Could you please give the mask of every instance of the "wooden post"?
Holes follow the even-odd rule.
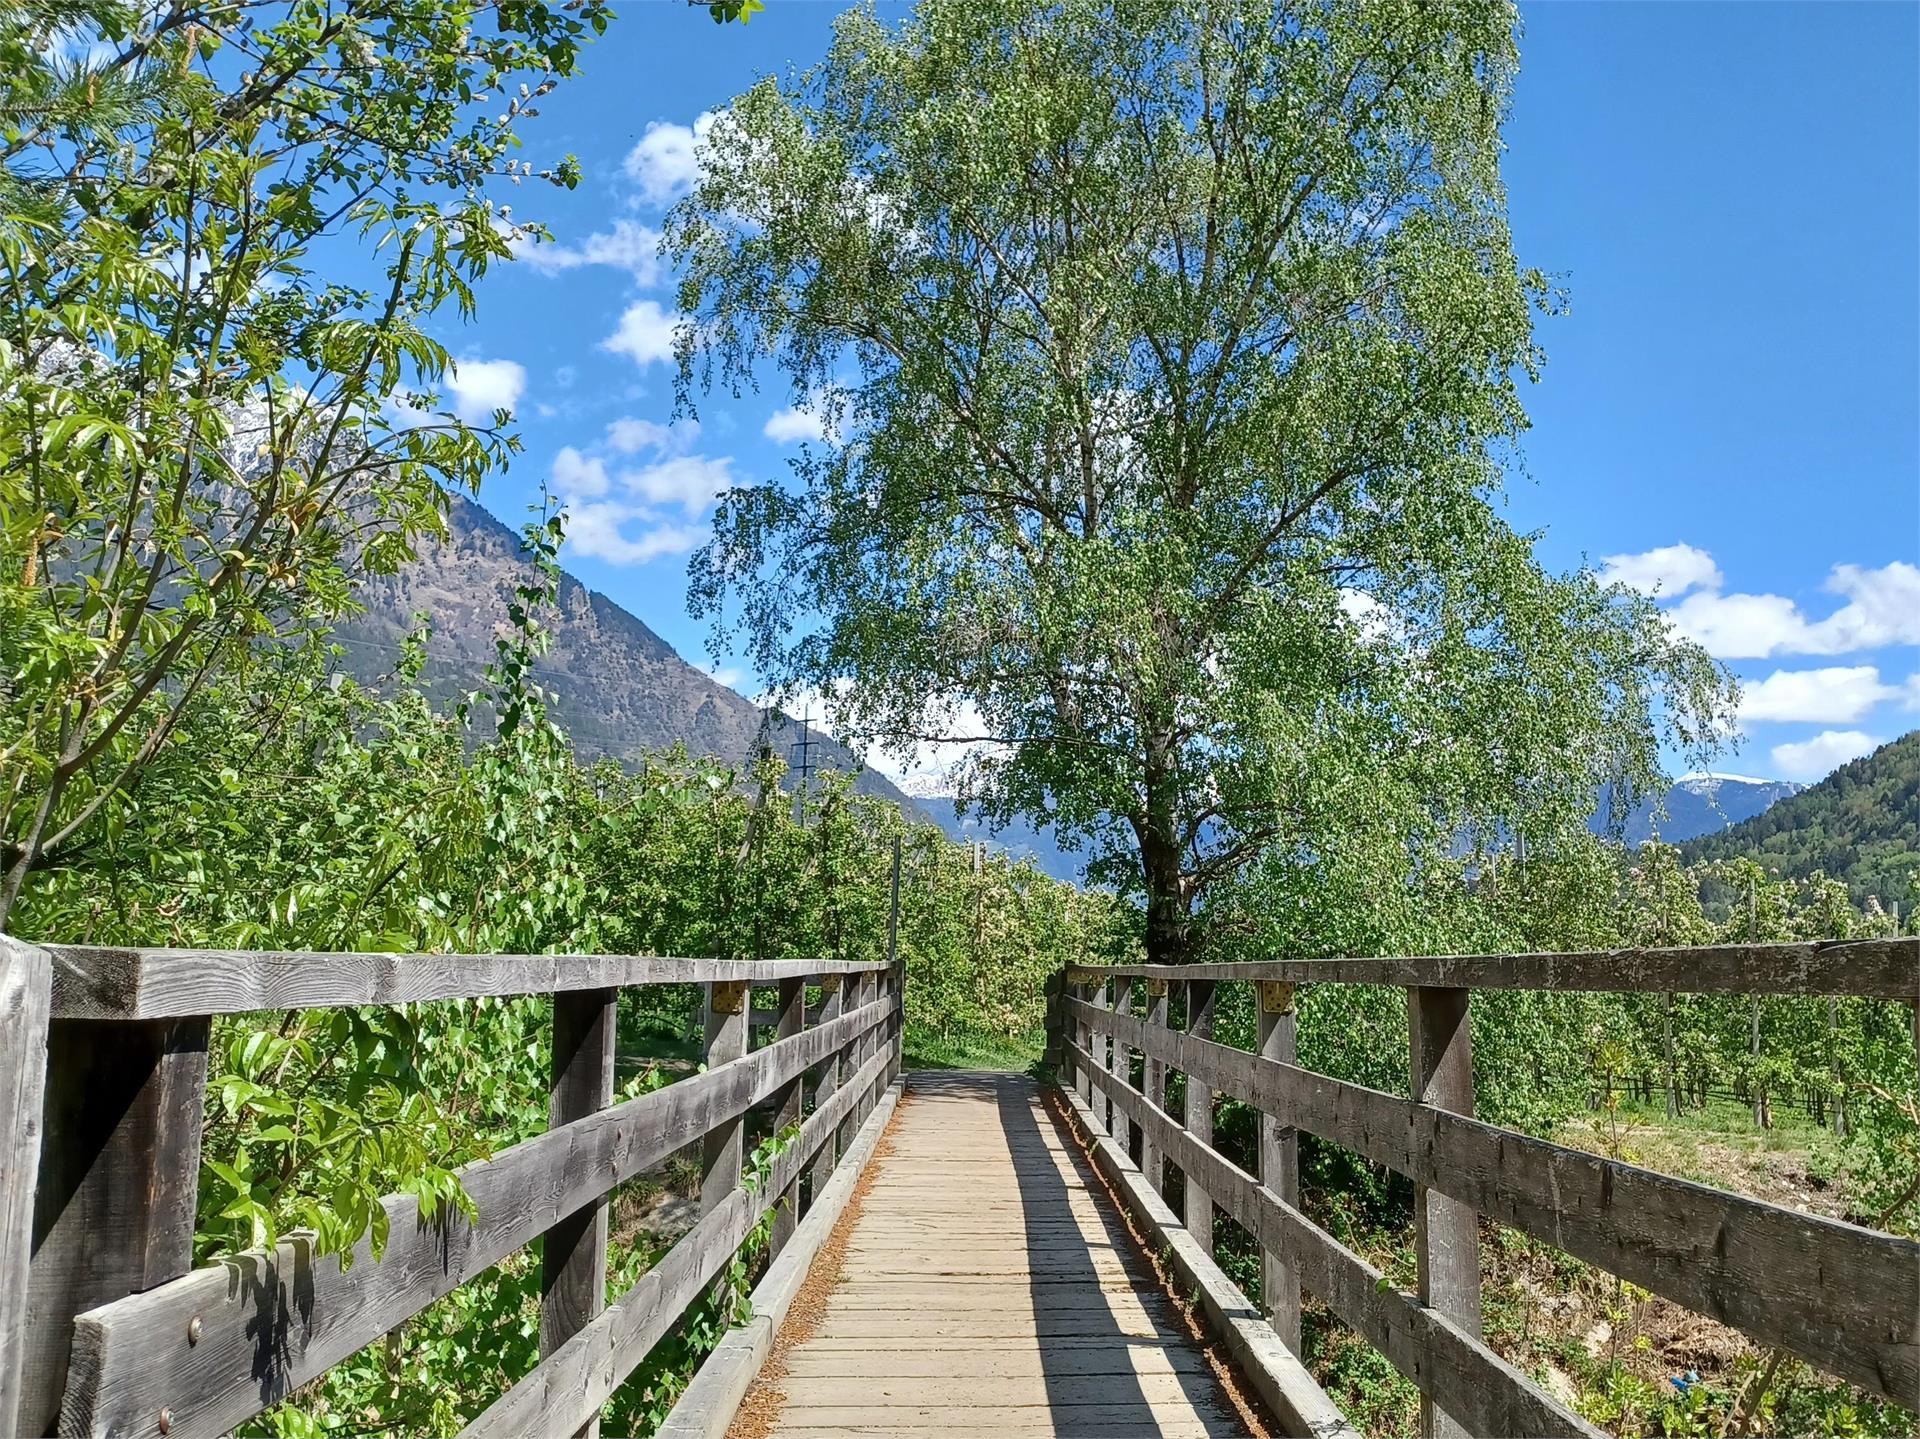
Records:
[[[1110,1075],[1114,1069],[1112,1036],[1108,1028],[1096,1032],[1093,1050],[1096,1065]],[[1095,1087],[1094,1112],[1103,1123],[1105,1133],[1111,1136],[1114,1126],[1114,1108],[1110,1094],[1103,1089]],[[1112,978],[1103,976],[1094,985],[1092,1003],[1096,1008],[1109,1010],[1113,1008]]]
[[[797,1037],[803,1032],[806,986],[804,976],[781,978],[778,985],[779,1007],[774,1042]],[[780,1196],[775,1210],[770,1240],[771,1253],[777,1255],[790,1239],[797,1225],[799,1196],[797,1181]],[[798,1075],[776,1093],[775,1133],[783,1132],[801,1123],[804,1097],[802,1079]]]
[[[1211,1256],[1213,1249],[1213,1202],[1190,1173],[1185,1176],[1184,1225],[1204,1252]],[[1213,1091],[1190,1073],[1186,1078],[1184,1127],[1202,1143],[1211,1146],[1213,1138]],[[1187,980],[1185,984],[1187,999],[1187,1030],[1196,1037],[1211,1038],[1215,1008],[1215,983],[1208,980]]]
[[[40,1161],[51,998],[51,956],[44,950],[0,935],[0,1175],[0,1281],[0,1434],[38,1433],[25,1424],[22,1413],[29,1271],[34,1239],[34,1182]]]
[[[1137,1055],[1142,1060],[1143,1066],[1139,1089],[1144,1094],[1144,1054],[1116,1040],[1121,1077],[1127,1086],[1135,1087],[1134,1066]],[[1121,979],[1116,978],[1116,1009],[1131,1017],[1134,1012],[1137,981],[1131,978]],[[1137,1120],[1129,1118],[1123,1140],[1125,1150],[1129,1157],[1137,1153],[1144,1155],[1144,1136],[1142,1127]]]
[[[1672,1119],[1679,1115],[1679,1097],[1676,1077],[1673,1029],[1673,994],[1668,992],[1663,995],[1663,1057],[1665,1092],[1665,1110],[1667,1118]]]
[[[207,1069],[209,1019],[199,1017],[144,1022],[55,1020],[49,1024],[43,1138],[35,1197],[20,1418],[16,1434],[52,1434],[67,1374],[74,1314],[175,1279],[191,1267]]]
[[[1280,1118],[1263,1112],[1260,1121],[1259,1175],[1263,1184],[1289,1205],[1299,1206],[1297,1132]],[[1299,1353],[1301,1305],[1299,1278],[1293,1267],[1278,1253],[1262,1251],[1263,1305],[1277,1334],[1292,1352]],[[1260,1055],[1289,1065],[1297,1063],[1297,1010],[1293,984],[1263,981],[1260,985]]]
[[[845,1012],[854,1012],[864,1007],[868,999],[868,975],[856,973],[847,977],[843,987]],[[849,1150],[864,1115],[861,1100],[857,1100],[838,1127],[838,1153],[844,1156]],[[840,1081],[847,1084],[860,1065],[864,1040],[856,1037],[840,1050]]]
[[[1477,1338],[1482,1331],[1479,1277],[1477,1218],[1471,1207],[1417,1184],[1415,1191],[1416,1252],[1419,1299]],[[1463,1115],[1472,1115],[1474,1104],[1468,991],[1464,989],[1415,987],[1409,989],[1411,1095],[1416,1102]],[[1467,1431],[1424,1396],[1421,1403],[1421,1433],[1429,1439],[1467,1439]]]
[[[706,986],[705,1061],[710,1071],[747,1054],[750,1017],[750,989],[744,981],[712,981]],[[712,1212],[741,1182],[744,1162],[744,1112],[709,1129],[704,1141],[701,1198],[701,1214]]]
[[[557,1128],[609,1106],[614,1093],[617,989],[595,989],[554,994],[553,1043],[550,1091],[550,1128]],[[608,1196],[604,1194],[551,1227],[544,1236],[540,1333],[540,1354],[547,1357],[601,1313],[605,1306],[608,1242]],[[598,1417],[576,1432],[584,1439],[597,1439]]]
[[[1164,1061],[1148,1054],[1144,1062],[1143,1083],[1146,1102],[1163,1111],[1166,1106],[1166,1065]],[[1165,1158],[1149,1131],[1142,1138],[1141,1170],[1156,1193],[1163,1193],[1165,1188]],[[1146,984],[1148,1004],[1146,1024],[1165,1029],[1168,1022],[1168,982],[1164,979],[1149,979]]]
[[[886,1039],[894,1053],[886,1070],[885,1079],[889,1083],[899,1076],[904,1039],[904,964],[898,956],[898,927],[899,923],[902,867],[902,841],[898,835],[892,841],[889,915],[887,937],[887,958],[895,1008]]]
[[[1081,1047],[1089,1057],[1083,1072],[1078,1074],[1080,1096],[1091,1113],[1093,1109],[1095,1088],[1091,1073],[1095,1049],[1094,1032],[1091,1023],[1082,1018],[1077,1031]],[[1083,975],[1079,984],[1075,986],[1075,994],[1091,1005],[1097,1002],[1090,979]]]
[[[829,1100],[840,1084],[841,1053],[835,1050],[820,1064],[812,1095],[813,1108],[818,1109]],[[829,1181],[838,1157],[837,1134],[828,1134],[822,1143],[811,1171],[810,1193],[817,1198]],[[844,1003],[843,976],[836,974],[825,974],[818,977],[823,997],[818,1022],[823,1026],[842,1016]]]

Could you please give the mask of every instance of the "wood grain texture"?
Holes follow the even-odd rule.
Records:
[[[837,1047],[825,1052],[814,1076],[811,1101],[812,1107],[816,1112],[828,1104],[841,1083],[843,1059]],[[819,1146],[817,1159],[809,1175],[809,1189],[817,1194],[829,1181],[839,1155],[838,1136],[835,1132],[827,1135]],[[845,982],[836,977],[823,983],[820,1022],[822,1027],[834,1022],[844,1012],[846,993]]]
[[[1920,1403],[1920,1243],[1809,1215],[1558,1145],[1182,1034],[1138,1027],[1138,1045],[1157,1051],[1173,1068],[1202,1074],[1217,1088],[1457,1199],[1488,1216],[1904,1405]],[[1111,1016],[1116,1029],[1137,1023],[1128,1017]]]
[[[1167,1065],[1155,1053],[1143,1053],[1143,1089],[1148,1102],[1164,1110],[1166,1102]],[[1141,1171],[1156,1194],[1165,1193],[1165,1158],[1150,1134],[1143,1130],[1141,1134]],[[1164,1029],[1168,1024],[1169,986],[1166,981],[1147,981],[1147,1014],[1145,1023],[1157,1029]]]
[[[466,955],[147,949],[46,945],[53,958],[53,1013],[56,1018],[151,1019],[239,1012],[429,1001],[433,1000],[727,980],[768,983],[787,977],[868,972],[882,965],[822,959],[736,960],[584,955]]]
[[[916,1433],[1245,1435],[1246,1431],[1193,1350],[1114,1207],[1078,1148],[1050,1115],[1033,1080],[1008,1073],[913,1073],[882,1154],[874,1163],[839,1273],[806,1337],[783,1352],[785,1401],[771,1424],[774,1435],[858,1432],[891,1436]]]
[[[1183,1170],[1200,1176],[1220,1205],[1266,1248],[1287,1255],[1306,1290],[1316,1295],[1470,1433],[1481,1435],[1575,1435],[1585,1439],[1602,1439],[1602,1433],[1559,1404],[1521,1373],[1444,1315],[1391,1286],[1385,1276],[1167,1116],[1131,1092],[1113,1097],[1135,1107],[1143,1127],[1155,1130],[1165,1151]]]
[[[552,1072],[549,1126],[556,1129],[610,1106],[614,1091],[618,990],[590,990],[556,994],[553,1003]],[[542,1292],[539,1352],[550,1354],[604,1310],[608,1248],[608,1196],[602,1193],[580,1209],[562,1217],[544,1236],[542,1251]],[[597,1419],[577,1430],[579,1439],[596,1439]]]
[[[50,1433],[61,1413],[77,1313],[164,1284],[189,1270],[192,1252],[208,1060],[209,1021],[191,1018],[130,1024],[55,1019],[49,1024],[43,1141],[34,1197],[34,1251],[29,1267],[27,1335],[21,1430],[30,1434]]]
[[[1417,1291],[1421,1302],[1443,1314],[1468,1335],[1482,1334],[1477,1217],[1471,1208],[1428,1184],[1416,1184],[1414,1208]],[[1474,1099],[1473,1070],[1468,990],[1423,988],[1407,990],[1410,1043],[1410,1093],[1417,1103],[1462,1114],[1472,1114]],[[1428,1439],[1468,1439],[1468,1430],[1423,1395],[1420,1432]]]
[[[1072,973],[1093,976],[1107,973],[1175,980],[1204,978],[1220,982],[1358,983],[1418,986],[1630,992],[1832,994],[1909,1000],[1920,996],[1920,937],[1535,954],[1327,959],[1168,966],[1075,967]]]
[[[1326,1439],[1359,1439],[1359,1435],[1302,1363],[1207,1252],[1202,1249],[1113,1139],[1096,1137],[1085,1121],[1089,1112],[1069,1093],[1066,1099],[1087,1132],[1094,1161],[1105,1174],[1184,1293],[1194,1296],[1211,1332],[1228,1348],[1242,1381],[1250,1384],[1287,1434]]]
[[[804,1030],[806,981],[801,976],[779,980],[779,1004],[775,1040],[795,1037]],[[775,1133],[800,1125],[803,1117],[804,1085],[802,1076],[796,1075],[775,1092]],[[779,1196],[770,1241],[771,1253],[779,1254],[795,1231],[799,1201],[799,1189],[796,1183]]]
[[[1204,1251],[1211,1254],[1213,1242],[1213,1202],[1202,1181],[1190,1171],[1185,1170],[1184,1203],[1185,1227]],[[1205,1144],[1211,1144],[1213,1137],[1213,1088],[1204,1076],[1187,1073],[1184,1097],[1185,1127]],[[1188,1035],[1207,1040],[1212,1034],[1216,994],[1216,984],[1206,979],[1188,979],[1185,985]]]
[[[596,1195],[667,1157],[758,1102],[794,1075],[885,1018],[885,1006],[874,1006],[514,1146],[461,1174],[480,1216],[477,1225],[452,1212],[424,1224],[410,1196],[386,1199],[391,1238],[378,1263],[363,1240],[345,1271],[336,1256],[314,1258],[307,1238],[292,1236],[271,1255],[250,1253],[188,1274],[152,1292],[99,1307],[78,1318],[62,1431],[73,1435],[157,1436],[156,1416],[163,1405],[172,1409],[172,1439],[194,1434],[221,1434],[360,1349],[459,1284],[487,1269]],[[202,1320],[199,1342],[188,1342],[189,1321]]]
[[[592,1420],[624,1379],[677,1322],[686,1308],[727,1264],[752,1227],[784,1188],[796,1181],[807,1158],[857,1100],[860,1090],[849,1084],[805,1123],[798,1143],[773,1160],[763,1189],[736,1187],[708,1208],[693,1228],[625,1294],[466,1427],[461,1439],[568,1432]],[[883,1062],[876,1056],[871,1073],[878,1073]]]
[[[1262,1307],[1277,1335],[1292,1353],[1300,1353],[1301,1294],[1298,1277],[1282,1255],[1269,1251],[1262,1251]],[[1260,1115],[1258,1160],[1260,1182],[1289,1204],[1297,1207],[1299,1174],[1297,1131],[1280,1119],[1264,1113]],[[1264,996],[1259,1007],[1259,1036],[1262,1056],[1289,1065],[1297,1061],[1297,1012],[1289,992],[1284,1008],[1269,1008]]]
[[[51,957],[43,950],[0,934],[0,1173],[6,1177],[0,1184],[0,1436],[31,1432],[23,1420],[29,1263],[34,1243],[34,1184],[29,1180],[39,1172],[51,1002]]]

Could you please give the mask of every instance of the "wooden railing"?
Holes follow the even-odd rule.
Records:
[[[25,945],[0,936],[0,1307],[0,1434],[223,1435],[543,1235],[540,1365],[469,1426],[469,1435],[591,1432],[603,1404],[718,1274],[772,1206],[776,1248],[792,1231],[804,1177],[815,1196],[900,1067],[902,973],[891,965],[802,960],[742,962],[607,956],[387,955],[108,949]],[[191,1267],[211,1015],[541,993],[555,995],[549,1129],[459,1173],[477,1218],[446,1207],[427,1224],[410,1196],[383,1200],[390,1237],[377,1263],[362,1240],[349,1268],[292,1234],[274,1249]],[[700,1220],[624,1296],[605,1307],[608,1192],[695,1141],[704,1141]],[[621,986],[694,983],[705,990],[705,1069],[656,1091],[613,1105],[615,1004]],[[799,1132],[758,1187],[742,1184],[745,1116],[762,1105]],[[755,1046],[754,986],[776,990],[771,1033]]]
[[[1920,1410],[1920,1243],[1743,1197],[1475,1121],[1469,993],[1476,988],[1848,996],[1920,1002],[1920,940],[1899,939],[1593,953],[1339,960],[1069,969],[1055,987],[1051,1021],[1063,1085],[1074,1091],[1075,1107],[1160,1190],[1169,1161],[1184,1177],[1184,1226],[1209,1250],[1216,1206],[1246,1229],[1263,1251],[1263,1307],[1280,1339],[1297,1354],[1303,1289],[1381,1352],[1420,1389],[1425,1434],[1600,1434],[1482,1341],[1477,1216],[1490,1217],[1906,1407]],[[1300,1130],[1344,1147],[1415,1182],[1417,1291],[1407,1294],[1299,1210],[1297,1140]],[[1411,1036],[1409,1099],[1320,1075],[1296,1064],[1295,986],[1320,983],[1387,984],[1406,988]],[[1215,1094],[1249,1103],[1261,1113],[1256,1174],[1224,1158],[1211,1143]],[[1211,1039],[1218,985],[1257,986],[1258,1054]],[[1186,1076],[1184,1113],[1166,1110],[1168,1073]],[[1184,1030],[1169,1028],[1170,998],[1183,993]]]

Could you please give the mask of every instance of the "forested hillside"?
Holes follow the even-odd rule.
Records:
[[[1920,898],[1920,731],[1915,731],[1843,766],[1818,783],[1737,825],[1684,843],[1681,853],[1691,862],[1753,857],[1777,875],[1803,880],[1819,873],[1845,882],[1856,904],[1872,899],[1910,914]]]

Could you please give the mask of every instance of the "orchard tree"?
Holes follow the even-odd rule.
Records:
[[[1094,851],[1095,871],[1145,895],[1151,958],[1181,962],[1202,940],[1201,910],[1256,863],[1313,868],[1357,825],[1408,860],[1469,830],[1547,840],[1582,824],[1603,782],[1634,792],[1654,781],[1663,730],[1684,748],[1712,741],[1731,683],[1641,598],[1546,569],[1499,512],[1503,472],[1525,423],[1517,385],[1539,365],[1531,319],[1552,297],[1513,257],[1497,160],[1517,48],[1510,4],[1241,0],[926,0],[897,28],[864,9],[841,17],[825,61],[792,82],[762,81],[709,131],[700,183],[669,219],[667,244],[682,266],[681,392],[747,383],[771,354],[825,431],[784,481],[731,491],[694,569],[693,606],[775,677],[828,695],[843,733],[900,748],[929,740],[974,745],[959,778],[989,816],[1039,815]]]
[[[443,308],[471,313],[474,281],[507,252],[513,221],[490,197],[508,179],[575,183],[571,160],[540,171],[517,157],[517,130],[608,18],[602,0],[359,0],[349,7],[318,0],[87,0],[69,5],[0,0],[0,524],[0,926],[31,873],[76,861],[102,834],[215,674],[250,646],[325,626],[349,605],[354,574],[400,564],[418,535],[439,530],[448,487],[470,488],[513,447],[504,410],[479,427],[439,412],[432,392],[450,361],[426,325]]]

